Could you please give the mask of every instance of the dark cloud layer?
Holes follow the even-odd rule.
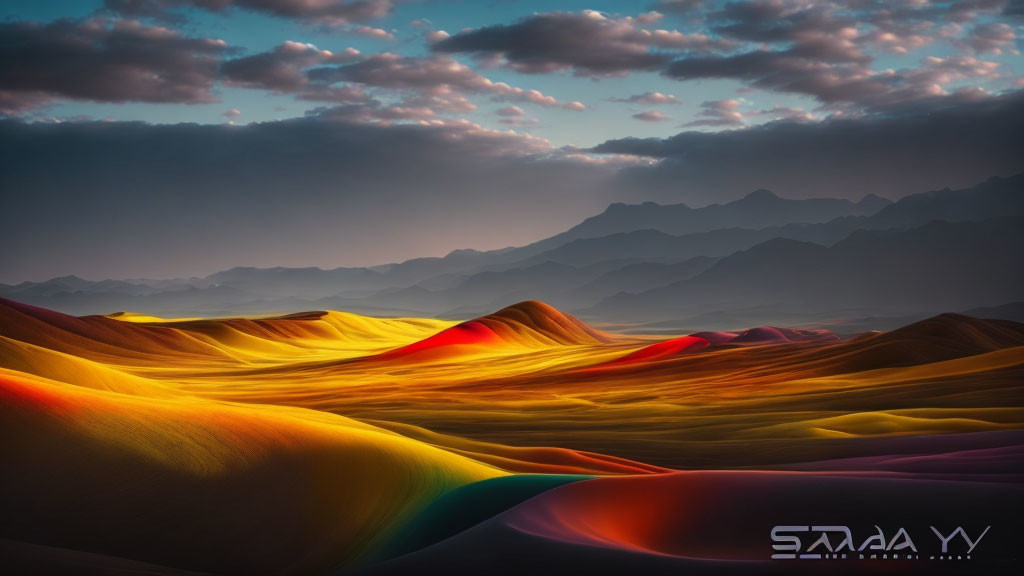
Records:
[[[0,121],[0,243],[7,247],[0,269],[0,282],[78,273],[93,277],[170,276],[204,273],[233,266],[372,264],[466,247],[483,248],[526,243],[563,230],[614,201],[654,200],[698,205],[731,200],[763,186],[789,197],[860,197],[870,192],[893,198],[930,189],[967,186],[992,176],[1024,171],[1024,94],[989,101],[903,115],[809,123],[784,121],[719,133],[684,132],[668,139],[627,139],[608,141],[593,150],[601,154],[645,156],[658,162],[650,167],[589,161],[570,150],[553,150],[543,139],[491,130],[463,121],[388,126],[351,123],[335,108],[311,118],[238,127],[125,123],[51,124]]]
[[[0,263],[0,282],[78,274],[88,277],[163,277],[205,273],[240,265],[331,266],[345,264],[375,264],[422,255],[439,255],[457,247],[493,248],[532,241],[602,209],[612,199],[601,191],[611,168],[558,155],[543,139],[490,130],[463,121],[439,125],[365,125],[311,118],[235,127],[186,124],[96,123],[47,124],[0,120],[0,244],[5,247]]]
[[[650,30],[643,27],[644,22],[634,18],[612,18],[593,11],[579,13],[557,12],[534,15],[513,24],[490,26],[460,33],[434,43],[433,49],[440,52],[465,53],[504,60],[511,69],[526,73],[544,73],[570,69],[581,75],[612,75],[641,70],[656,70],[671,61],[673,52],[688,51],[699,52],[727,47],[726,43],[701,34],[684,34],[674,30],[657,29]]]
[[[216,78],[219,57],[227,50],[227,44],[218,40],[186,37],[171,29],[143,25],[133,21],[109,21],[97,19],[84,21],[60,20],[50,23],[0,22],[0,112],[10,114],[37,107],[55,98],[118,102],[132,101],[194,103],[216,101],[211,89]]]
[[[216,12],[223,12],[232,8],[244,9],[286,18],[291,18],[330,26],[339,25],[385,17],[391,12],[394,3],[389,0],[104,0],[105,7],[112,12],[129,17],[142,17],[176,19],[173,10],[183,8],[196,8]]]
[[[922,110],[904,115],[829,121],[818,123],[781,121],[755,127],[715,133],[685,132],[666,139],[622,139],[608,141],[594,148],[595,152],[639,155],[661,160],[656,166],[625,169],[618,177],[621,186],[646,192],[659,200],[683,200],[700,203],[731,199],[757,188],[768,188],[791,197],[846,197],[855,199],[871,192],[893,198],[910,193],[946,187],[964,187],[996,175],[1007,176],[1024,169],[1024,93],[1017,93],[985,102]]]

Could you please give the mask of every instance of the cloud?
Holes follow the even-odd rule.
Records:
[[[974,57],[924,58],[918,68],[876,71],[857,63],[834,66],[817,59],[799,57],[788,51],[756,51],[733,56],[685,59],[674,62],[663,74],[680,80],[706,78],[733,78],[747,81],[752,86],[764,90],[811,95],[824,104],[840,109],[847,105],[872,109],[882,109],[917,102],[958,96],[955,90],[951,91],[948,86],[957,82],[998,78],[998,63],[980,60]]]
[[[536,90],[514,87],[502,82],[494,82],[453,58],[434,55],[421,58],[382,53],[365,56],[350,48],[340,53],[321,50],[310,44],[286,42],[271,51],[226,61],[221,68],[223,79],[230,85],[267,90],[282,94],[295,94],[299,99],[357,105],[337,109],[347,117],[369,120],[429,119],[445,113],[462,113],[475,110],[476,106],[466,96],[476,94],[488,95],[495,101],[528,103],[540,106],[578,111],[586,108],[581,102],[561,102]],[[400,102],[387,105],[366,91],[375,90],[379,96],[400,96]]]
[[[356,34],[372,38],[388,40],[394,40],[395,36],[393,32],[380,28],[362,25],[352,28],[351,31]]]
[[[233,8],[258,12],[279,17],[299,20],[324,26],[332,27],[386,17],[391,13],[394,3],[389,0],[103,0],[107,10],[120,15],[136,18],[173,18],[175,9],[194,8],[221,13]]]
[[[496,101],[525,102],[541,106],[579,111],[586,108],[581,102],[561,102],[536,90],[513,87],[503,82],[494,82],[465,65],[450,57],[437,55],[420,58],[390,53],[380,53],[348,65],[333,67],[321,67],[310,70],[308,76],[315,83],[330,85],[339,82],[354,83],[372,87],[415,92],[442,100],[467,94],[486,94]]]
[[[739,110],[741,105],[740,101],[733,99],[706,101],[701,104],[702,109],[697,119],[683,124],[683,126],[690,127],[702,126],[715,127],[734,127],[743,126],[745,122],[743,113]]]
[[[557,12],[533,15],[513,24],[490,26],[459,33],[434,43],[431,48],[436,52],[467,53],[480,57],[494,57],[516,71],[527,73],[546,73],[572,69],[577,75],[590,76],[619,75],[633,71],[660,69],[672,59],[671,53],[705,51],[728,48],[732,44],[700,33],[685,34],[675,30],[649,30],[642,27],[646,23],[634,18],[612,18],[595,11],[588,10],[579,13]]]
[[[241,111],[236,108],[232,108],[223,112],[222,116],[229,118],[234,118],[239,116],[242,114]]]
[[[363,57],[359,51],[352,48],[336,53],[326,50],[321,50],[312,44],[290,41],[286,41],[270,51],[226,61],[221,66],[221,77],[227,84],[239,87],[267,90],[279,94],[294,94],[304,100],[340,102],[365,102],[371,99],[360,88],[350,86],[336,87],[321,83],[311,82],[306,72],[312,67],[353,62]]]
[[[1001,54],[1004,49],[1014,46],[1016,42],[1016,36],[1013,27],[1005,23],[997,22],[991,22],[975,26],[963,40],[963,44],[976,53],[988,53]]]
[[[965,187],[995,175],[1005,176],[1024,171],[1024,142],[1019,135],[1024,132],[1024,91],[979,102],[953,104],[947,101],[915,107],[897,114],[847,119],[835,118],[819,122],[776,121],[757,126],[718,132],[683,132],[665,139],[628,138],[608,141],[593,148],[593,152],[645,156],[658,161],[654,166],[625,169],[618,178],[621,189],[642,190],[661,201],[686,201],[698,204],[732,199],[758,188],[768,188],[790,197],[836,197],[859,198],[870,192],[893,198],[911,193],[946,187]]]
[[[540,123],[539,119],[535,118],[506,117],[498,120],[498,122],[504,125],[515,127],[530,127],[539,125]]]
[[[621,162],[592,161],[585,155],[554,149],[547,140],[461,121],[382,125],[355,124],[320,116],[240,126],[154,125],[124,122],[48,124],[0,120],[0,188],[7,191],[0,217],[0,241],[5,248],[0,264],[0,282],[76,273],[87,277],[190,276],[241,265],[326,266],[376,264],[422,255],[441,255],[455,248],[494,248],[530,242],[559,231],[604,207],[613,199],[603,185]]]
[[[674,14],[687,14],[698,11],[703,8],[704,2],[700,0],[659,0],[652,5],[652,9],[660,12]]]
[[[652,110],[634,114],[632,116],[634,119],[646,122],[662,122],[671,120],[671,117],[666,115],[661,112],[656,110]]]
[[[770,108],[756,111],[752,114],[763,116],[768,116],[773,120],[811,121],[818,120],[814,114],[798,107],[782,106],[777,105]]]
[[[658,22],[665,16],[661,13],[656,11],[649,11],[651,12],[642,13],[635,17],[635,21],[640,24],[652,24]]]
[[[660,92],[644,92],[646,93],[637,94],[624,98],[610,98],[609,100],[615,102],[629,103],[650,105],[673,104],[679,104],[676,96],[669,94],[664,94]]]
[[[504,107],[500,109],[496,112],[499,116],[508,117],[512,117],[523,116],[525,113],[523,109],[517,106],[511,105],[510,106]]]
[[[131,102],[194,103],[213,102],[218,100],[211,90],[215,82],[219,57],[229,49],[223,40],[186,37],[171,29],[125,20],[90,19],[86,20],[60,20],[44,24],[32,22],[1,22],[0,28],[0,111],[11,114],[36,108],[58,99],[88,100],[102,102]]]
[[[984,14],[996,14],[1006,2],[999,0],[971,0],[964,2],[877,2],[873,0],[843,0],[808,3],[785,0],[766,0],[754,2],[730,2],[704,15],[714,33],[741,44],[743,49],[729,53],[689,54],[676,59],[662,71],[665,76],[679,80],[714,78],[735,79],[762,90],[812,96],[829,109],[876,110],[970,92],[979,93],[980,85],[999,76],[993,67],[976,59],[979,53],[999,53],[1015,44],[1014,28],[999,22],[987,22],[965,29]],[[877,52],[907,54],[941,40],[972,53],[956,53],[939,58],[919,57],[920,66],[895,70],[874,68]],[[973,83],[974,87],[955,86],[959,82]]]

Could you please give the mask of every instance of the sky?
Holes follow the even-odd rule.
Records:
[[[357,266],[439,255],[458,248],[490,249],[527,243],[561,231],[617,201],[704,204],[733,200],[761,187],[787,197],[861,197],[869,193],[894,198],[935,188],[960,187],[1022,171],[1024,1],[1014,0],[931,2],[920,0],[563,2],[399,0],[2,0],[0,4],[0,229],[0,282],[10,283],[74,273],[90,279],[203,275],[234,266]]]

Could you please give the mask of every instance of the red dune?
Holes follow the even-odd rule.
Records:
[[[490,328],[481,322],[477,321],[467,321],[444,330],[425,339],[392,351],[377,355],[376,359],[388,359],[407,358],[413,356],[422,359],[431,359],[457,353],[467,348],[496,346],[506,342]]]
[[[400,358],[422,360],[431,360],[459,354],[498,349],[505,347],[532,349],[554,346],[589,345],[604,343],[612,340],[609,336],[591,328],[576,318],[539,301],[524,301],[485,316],[456,325],[418,342],[375,356],[374,359],[383,360]]]
[[[650,362],[683,354],[697,352],[709,347],[709,342],[702,338],[691,336],[684,336],[661,342],[642,348],[613,361],[607,363],[603,366],[613,366],[643,362]]]
[[[887,503],[901,509],[906,523],[941,500],[952,508],[972,510],[972,517],[1006,517],[1008,510],[997,511],[1011,494],[1024,495],[1024,486],[993,483],[964,495],[967,483],[939,482],[920,477],[915,479],[891,473],[824,473],[717,471],[695,471],[640,477],[601,478],[558,487],[513,509],[502,518],[510,528],[542,538],[567,543],[694,559],[743,561],[765,560],[770,551],[770,529],[789,515],[786,511],[798,508],[812,510],[819,505],[840,523],[859,524],[885,523],[883,519],[901,516],[886,508]],[[871,534],[862,531],[857,543]],[[953,503],[941,497],[957,495]],[[927,531],[917,537],[931,536]]]
[[[1015,566],[1024,488],[1016,483],[956,481],[936,477],[880,472],[823,473],[743,471],[694,471],[639,477],[597,478],[553,488],[445,541],[364,570],[359,574],[452,573],[519,574],[540,568],[546,573],[614,574],[749,574],[978,573],[1010,573]],[[851,547],[858,549],[881,529],[887,541],[895,541],[899,528],[906,528],[920,558],[897,560],[868,549],[877,559],[859,559],[857,553],[844,550],[849,558],[833,560],[771,560],[773,527],[808,524],[800,549],[806,551],[820,535],[811,526],[847,526],[851,533]],[[956,518],[974,538],[988,525],[993,527],[978,544],[970,563],[929,560],[941,552],[941,544],[928,527],[934,518]],[[949,544],[951,553],[963,554],[967,546],[960,541]],[[838,547],[843,540],[833,533],[829,545]],[[941,502],[942,515],[935,515],[936,505]]]

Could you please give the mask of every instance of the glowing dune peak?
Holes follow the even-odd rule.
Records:
[[[123,311],[106,315],[106,317],[125,322],[140,323],[169,323],[186,321],[201,320],[197,317],[167,318],[157,316],[138,313],[127,311]]]
[[[611,337],[588,326],[578,319],[540,301],[524,301],[502,309],[494,313],[458,324],[420,341],[380,355],[378,359],[414,358],[418,359],[437,359],[459,354],[514,349],[534,349],[561,346],[593,345],[610,342]]]

